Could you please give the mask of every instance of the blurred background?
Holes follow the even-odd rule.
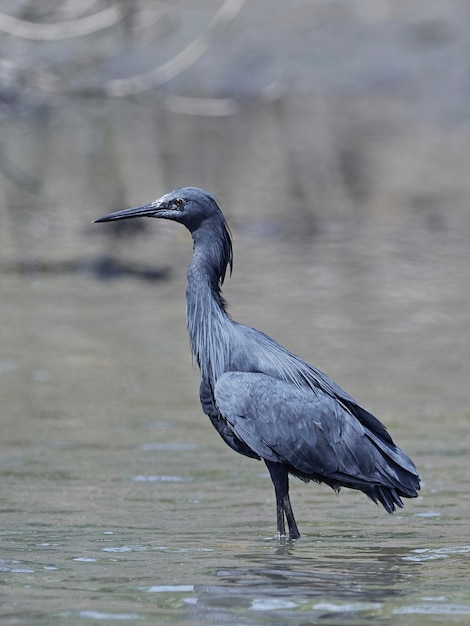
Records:
[[[326,0],[283,2],[221,0],[161,2],[138,0],[104,0],[27,2],[2,0],[0,19],[0,161],[1,261],[3,269],[20,264],[38,270],[90,261],[99,249],[101,232],[89,226],[90,219],[104,212],[138,204],[174,187],[198,184],[219,196],[234,228],[253,235],[307,240],[332,235],[349,238],[369,229],[387,230],[388,237],[413,232],[418,238],[437,232],[443,237],[469,228],[469,48],[470,7],[459,1]]]
[[[20,614],[31,603],[48,624],[51,602],[60,611],[112,606],[106,591],[90,606],[89,597],[100,585],[73,560],[103,563],[101,588],[134,599],[135,569],[141,563],[141,587],[208,580],[223,560],[274,532],[274,498],[264,468],[227,450],[201,412],[198,401],[198,373],[192,365],[185,328],[184,280],[191,251],[190,235],[180,226],[151,219],[92,225],[92,220],[112,211],[146,203],[176,187],[198,185],[217,195],[234,234],[235,272],[223,287],[235,319],[260,328],[324,371],[388,425],[395,439],[416,461],[425,486],[419,499],[408,504],[403,517],[387,518],[356,493],[342,493],[339,501],[326,489],[293,484],[294,509],[302,531],[325,540],[314,548],[342,558],[342,539],[358,528],[360,560],[379,535],[384,551],[363,565],[374,582],[383,575],[380,559],[400,568],[402,552],[412,560],[458,541],[468,545],[468,479],[462,469],[468,461],[470,306],[470,3],[459,0],[248,0],[0,0],[0,339],[1,453],[3,545],[15,559],[10,580]],[[464,587],[468,571],[447,559],[448,587],[434,590],[437,598]],[[188,537],[191,547],[225,535],[234,543],[182,558],[176,548]],[[130,552],[109,563],[100,546],[106,532],[113,551]],[[332,586],[323,593],[329,603],[337,595],[336,561],[324,561],[332,572]],[[418,594],[429,596],[437,575],[431,564]],[[141,606],[123,601],[116,610],[141,611]],[[401,592],[406,599],[412,588],[405,575]],[[155,540],[168,548],[152,553]]]

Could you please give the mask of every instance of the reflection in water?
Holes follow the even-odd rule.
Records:
[[[14,589],[15,604],[10,606],[10,615],[24,615],[27,606],[35,609],[35,624],[48,624],[59,618],[101,620],[151,620],[155,623],[196,624],[312,624],[324,619],[331,624],[363,624],[364,620],[387,621],[394,615],[407,615],[407,625],[420,625],[419,615],[455,615],[459,618],[470,614],[470,603],[465,595],[469,545],[450,545],[443,548],[400,546],[404,536],[385,537],[376,534],[374,539],[388,545],[371,546],[371,537],[347,540],[334,533],[320,542],[308,538],[281,546],[238,536],[208,541],[204,532],[188,533],[178,540],[176,531],[159,544],[157,528],[130,527],[130,522],[123,527],[104,530],[82,524],[74,528],[44,527],[42,532],[2,531],[0,535],[5,555],[0,564],[5,590]],[[446,559],[446,567],[442,569],[442,561],[433,559],[430,554]],[[463,584],[449,590],[460,579]]]
[[[277,548],[271,556],[267,555],[239,554],[235,558],[250,563],[217,570],[216,575],[220,580],[221,584],[195,585],[191,611],[201,621],[209,619],[207,615],[215,612],[220,622],[230,621],[228,615],[224,618],[223,611],[266,611],[287,623],[300,613],[304,619],[315,619],[322,615],[354,616],[377,613],[385,602],[407,594],[418,574],[417,568],[404,560],[407,550],[398,548],[368,548],[346,555],[336,553],[326,559],[297,554],[305,549],[292,543]]]

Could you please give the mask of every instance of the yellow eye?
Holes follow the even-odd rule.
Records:
[[[180,198],[176,198],[172,203],[172,208],[177,210],[181,210],[184,205],[184,200]]]

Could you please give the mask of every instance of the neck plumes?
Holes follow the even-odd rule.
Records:
[[[221,286],[224,280],[227,266],[232,267],[232,250],[230,237],[225,222],[210,224],[205,228],[201,226],[197,231],[192,233],[193,239],[193,256],[188,270],[186,295],[187,303],[187,323],[191,349],[200,369],[203,380],[213,384],[226,369],[229,355],[229,336],[231,321],[225,309],[225,303],[221,291]]]

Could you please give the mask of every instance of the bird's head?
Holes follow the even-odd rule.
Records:
[[[223,215],[214,197],[209,193],[199,188],[194,187],[178,188],[143,206],[118,211],[99,218],[94,222],[103,222],[127,219],[138,217],[146,217],[161,218],[176,221],[186,226],[191,232],[195,232],[206,220],[210,219],[225,222]]]

